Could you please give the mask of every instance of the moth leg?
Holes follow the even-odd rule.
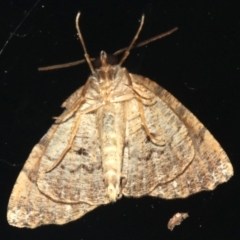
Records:
[[[51,128],[51,133],[50,131],[41,139],[39,143],[39,147],[42,148],[41,154],[39,155],[38,159],[31,168],[30,173],[29,171],[28,178],[33,182],[37,181],[36,180],[37,172],[39,168],[40,162],[45,153],[46,150],[53,137],[55,133],[58,128],[58,126],[57,125],[53,125]]]
[[[141,123],[144,128],[147,135],[151,140],[154,143],[161,146],[164,146],[166,141],[165,140],[164,138],[160,139],[154,137],[150,132],[146,124],[146,120],[145,119],[143,105],[140,99],[138,98],[136,98],[138,102],[140,116],[141,118]]]
[[[147,135],[152,141],[158,145],[160,145],[164,146],[165,144],[165,139],[158,139],[153,136],[150,132],[146,124],[146,122],[144,114],[143,104],[141,100],[141,98],[146,99],[150,99],[154,97],[146,98],[142,96],[135,90],[134,90],[132,82],[131,77],[127,70],[125,70],[126,75],[128,79],[128,85],[132,90],[134,95],[138,102],[140,116],[141,118],[141,123],[144,128]]]
[[[128,85],[129,89],[130,88],[136,97],[137,94],[137,96],[146,100],[150,100],[154,98],[155,96],[154,95],[151,97],[145,97],[138,93],[133,87],[134,86]]]
[[[125,86],[128,86],[130,88],[135,96],[137,95],[137,96],[146,100],[150,100],[154,98],[156,96],[154,95],[151,97],[145,97],[138,93],[134,88],[132,82],[131,77],[128,71],[125,69],[125,73],[128,79],[128,85]]]
[[[119,96],[116,97],[109,101],[112,103],[120,102],[130,100],[134,98],[134,96],[131,92],[130,94],[127,94]]]
[[[65,155],[71,147],[74,139],[76,135],[78,129],[80,125],[82,117],[82,113],[77,120],[77,121],[72,132],[70,139],[68,142],[67,146],[66,147],[63,151],[58,159],[46,172],[46,173],[52,171],[62,160]]]
[[[52,118],[57,120],[56,123],[60,123],[65,121],[67,119],[71,117],[77,110],[85,100],[85,94],[87,89],[89,85],[89,79],[84,86],[83,91],[82,89],[82,93],[80,97],[74,104],[74,105],[60,116],[58,117],[54,117]]]
[[[76,111],[81,104],[85,99],[81,98],[75,103],[77,104],[74,104],[72,108],[68,110],[60,116],[58,117],[53,117],[53,119],[56,119],[56,122],[59,123],[63,122],[72,116]]]
[[[72,133],[67,145],[61,154],[58,159],[46,172],[46,173],[52,171],[62,160],[65,155],[69,150],[71,147],[78,130],[82,119],[83,114],[85,114],[93,111],[100,107],[102,105],[95,105],[97,106],[92,106],[88,108],[81,112],[80,116],[78,118],[73,130],[72,129]]]

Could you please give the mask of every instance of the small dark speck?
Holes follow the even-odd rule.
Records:
[[[151,141],[151,140],[149,136],[147,136],[145,142],[146,143]]]
[[[76,152],[80,155],[88,156],[88,153],[86,149],[82,148],[81,148],[77,151]]]

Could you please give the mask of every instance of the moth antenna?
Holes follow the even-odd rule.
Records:
[[[132,45],[132,49],[135,48],[137,48],[145,45],[157,40],[169,35],[178,30],[178,27],[176,27],[166,32],[160,34],[151,38],[141,42],[133,46]],[[114,53],[113,54],[113,55],[117,55],[127,50],[128,48],[129,47],[124,47],[126,48],[123,48],[119,50]]]
[[[124,53],[124,54],[119,64],[121,66],[124,61],[125,61],[129,54],[131,49],[133,46],[133,45],[136,41],[142,28],[144,21],[144,19],[145,17],[143,13],[141,20],[140,25],[137,32],[134,37],[132,41],[129,46]]]
[[[54,69],[66,68],[74,66],[79,65],[86,62],[86,61],[87,60],[83,59],[81,60],[80,60],[68,63],[60,64],[53,65],[44,67],[39,67],[38,70],[41,71],[56,70]],[[95,60],[95,58],[91,58],[91,61]]]
[[[84,56],[89,66],[92,73],[94,73],[94,69],[90,58],[87,52],[85,44],[80,30],[79,25],[80,12],[79,11],[76,17],[76,27],[80,41],[84,51]]]
[[[53,65],[52,66],[40,67],[37,69],[40,71],[54,70],[57,69],[70,67],[78,65],[83,63],[86,62],[86,58],[81,60],[68,63]],[[164,37],[169,35],[178,30],[178,28],[176,27],[164,33],[158,35],[146,40],[139,43],[133,46],[132,44],[131,49],[140,47],[150,43]],[[128,51],[129,51],[129,47],[125,47],[113,53],[113,55],[117,55],[123,52]],[[95,61],[95,58],[89,58],[88,56],[88,60],[90,60],[90,62]],[[92,65],[91,63],[90,64],[88,63],[91,70],[93,69]],[[82,44],[82,37],[81,32],[80,35],[81,37],[80,40]],[[84,46],[84,50],[86,50],[85,44]],[[78,25],[77,24],[77,29],[79,29]],[[128,55],[127,55],[123,61],[125,60]],[[80,32],[80,30],[78,31]],[[78,17],[79,19],[79,16]],[[79,33],[78,34],[79,36]]]

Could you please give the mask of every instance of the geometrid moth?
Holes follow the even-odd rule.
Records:
[[[64,224],[79,218],[100,205],[115,201],[123,196],[130,197],[140,197],[146,195],[168,199],[179,198],[185,198],[192,194],[205,190],[213,190],[218,184],[228,181],[233,174],[233,168],[226,154],[219,144],[198,119],[166,90],[149,79],[142,76],[130,73],[121,66],[127,57],[141,30],[144,19],[144,15],[137,33],[129,47],[125,51],[119,64],[111,62],[111,58],[103,51],[100,54],[99,68],[94,69],[90,58],[87,52],[78,24],[80,12],[76,19],[78,34],[84,50],[86,60],[91,70],[91,74],[85,85],[76,90],[62,105],[66,110],[57,118],[55,123],[33,149],[18,177],[9,201],[7,217],[9,224],[18,227],[34,228],[46,224]]]

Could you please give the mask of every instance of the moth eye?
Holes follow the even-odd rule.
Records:
[[[119,61],[118,60],[117,56],[110,54],[108,54],[107,59],[108,64],[113,65],[111,66],[117,65]]]
[[[92,63],[92,64],[94,68],[95,69],[99,69],[102,65],[99,57],[95,59]]]
[[[108,54],[107,57],[107,62],[108,64],[113,66],[118,64],[118,58],[115,56],[111,54]],[[94,69],[98,69],[102,67],[102,63],[100,57],[97,58],[92,62]]]

